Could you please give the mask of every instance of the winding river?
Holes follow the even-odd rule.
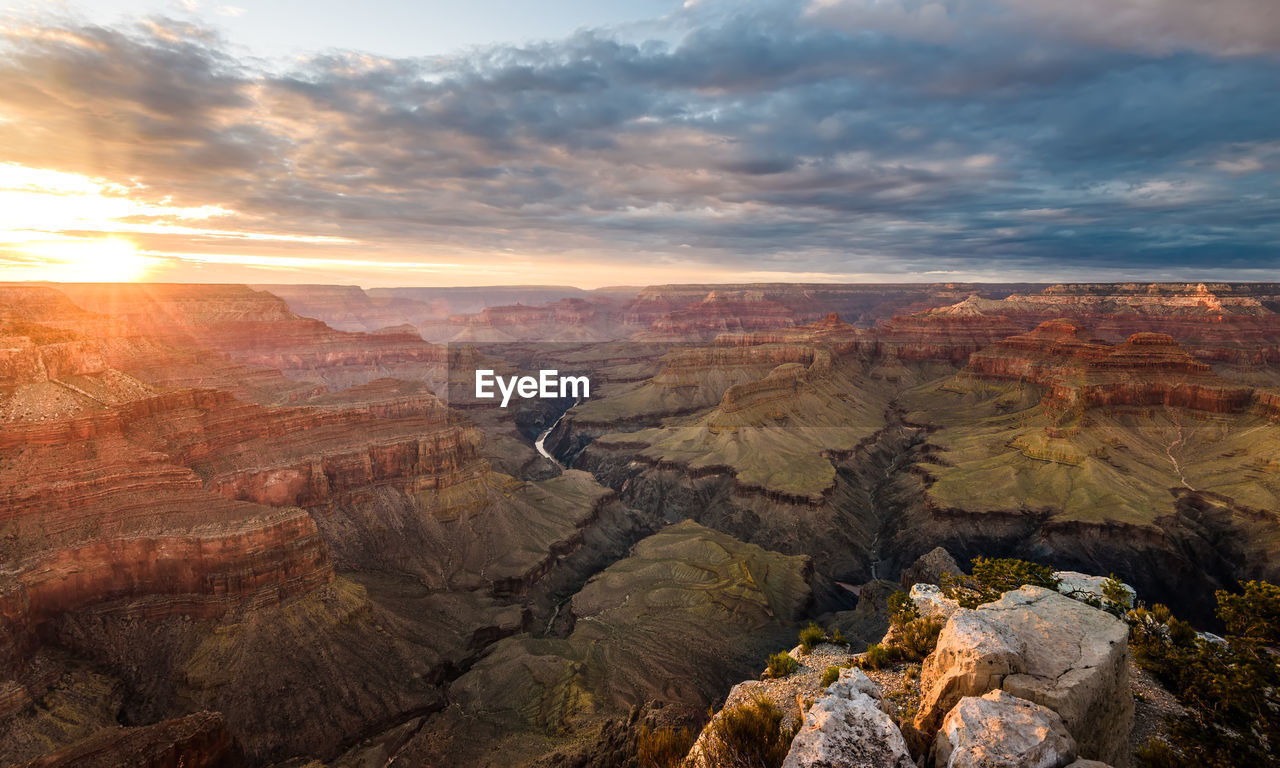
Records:
[[[545,448],[545,441],[547,438],[568,412],[568,408],[547,429],[540,434],[535,443],[535,447],[539,454],[552,461],[558,466],[563,469],[565,468],[563,464]]]

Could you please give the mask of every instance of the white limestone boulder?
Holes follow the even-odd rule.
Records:
[[[1076,744],[1058,715],[1049,709],[996,689],[980,697],[965,697],[946,715],[935,742],[935,768],[1064,768],[1075,760]]]
[[[1105,604],[1107,598],[1103,589],[1109,578],[1072,571],[1058,571],[1053,574],[1059,581],[1058,592],[1074,599],[1085,601],[1093,599]],[[1121,585],[1126,597],[1122,601],[1125,608],[1132,608],[1136,599],[1136,592],[1134,588],[1122,582]]]
[[[910,598],[921,616],[927,618],[936,618],[946,622],[960,607],[956,601],[944,595],[941,589],[936,585],[920,583],[912,586],[909,593]]]
[[[975,610],[961,610],[952,615],[940,635],[937,649],[923,664],[921,678],[922,700],[915,726],[926,732],[937,731],[944,717],[964,696],[977,697],[997,689],[1056,711],[1076,741],[1080,756],[1119,765],[1126,762],[1129,734],[1132,728],[1134,707],[1128,679],[1128,627],[1122,621],[1101,610],[1041,587],[1025,586]]]
[[[810,708],[783,764],[784,768],[916,768],[903,736],[888,714],[883,709],[878,687],[859,669],[843,669],[839,679],[828,687],[825,695]]]
[[[1025,641],[1007,625],[990,619],[986,613],[979,610],[959,609],[947,622],[940,633],[935,651],[924,660],[921,672],[921,688],[922,698],[915,725],[926,734],[936,731],[946,713],[966,696],[978,696],[1002,686],[1005,678],[1023,671],[1023,658],[1026,652]]]

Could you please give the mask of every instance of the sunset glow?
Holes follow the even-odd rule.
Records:
[[[28,268],[31,275],[27,278],[63,282],[130,282],[144,279],[155,265],[155,260],[139,252],[134,243],[118,238],[77,239],[31,243],[23,247],[22,251],[37,261]]]
[[[285,3],[235,7],[185,0],[114,0],[56,13],[26,2],[0,22],[0,279],[55,279],[68,271],[44,243],[127,241],[136,251],[122,272],[157,281],[466,285],[569,282],[588,288],[625,282],[800,280],[911,282],[974,279],[1037,281],[1272,279],[1278,266],[1274,180],[1280,168],[1279,38],[1267,0],[1230,0],[1231,11],[1205,12],[1203,3],[1126,0],[1117,19],[1112,2],[862,0],[579,2],[554,25],[554,11],[511,26],[498,35],[491,14],[375,0],[396,26],[369,9],[335,5],[301,23]]]

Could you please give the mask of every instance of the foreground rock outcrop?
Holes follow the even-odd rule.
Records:
[[[961,609],[951,616],[939,637],[937,649],[925,660],[921,680],[923,699],[914,725],[927,733],[937,730],[961,699],[1000,690],[1055,711],[1077,742],[1080,755],[1116,764],[1126,763],[1134,706],[1128,683],[1128,626],[1109,614],[1044,588],[1025,586],[975,610]]]
[[[937,736],[934,765],[940,768],[1062,768],[1073,762],[1076,752],[1076,742],[1067,731],[1061,719],[1054,711],[996,689],[980,697],[964,697],[947,715]]]
[[[848,768],[911,768],[915,766],[901,732],[884,710],[880,690],[860,669],[841,670],[840,678],[826,689],[825,694],[810,708],[783,764],[783,768],[826,768],[833,765]]]

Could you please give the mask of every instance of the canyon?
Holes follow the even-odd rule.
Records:
[[[1212,591],[1280,575],[1280,284],[1119,285],[701,285],[612,288],[367,289],[337,286],[2,284],[0,296],[0,764],[105,765],[267,766],[628,764],[641,722],[692,726],[811,618],[866,644],[884,633],[886,583],[940,544],[963,563],[976,556],[1019,556],[1065,570],[1118,575],[1144,595],[1213,630]],[[591,396],[497,403],[473,397],[477,368],[508,377],[544,368],[591,377]]]

